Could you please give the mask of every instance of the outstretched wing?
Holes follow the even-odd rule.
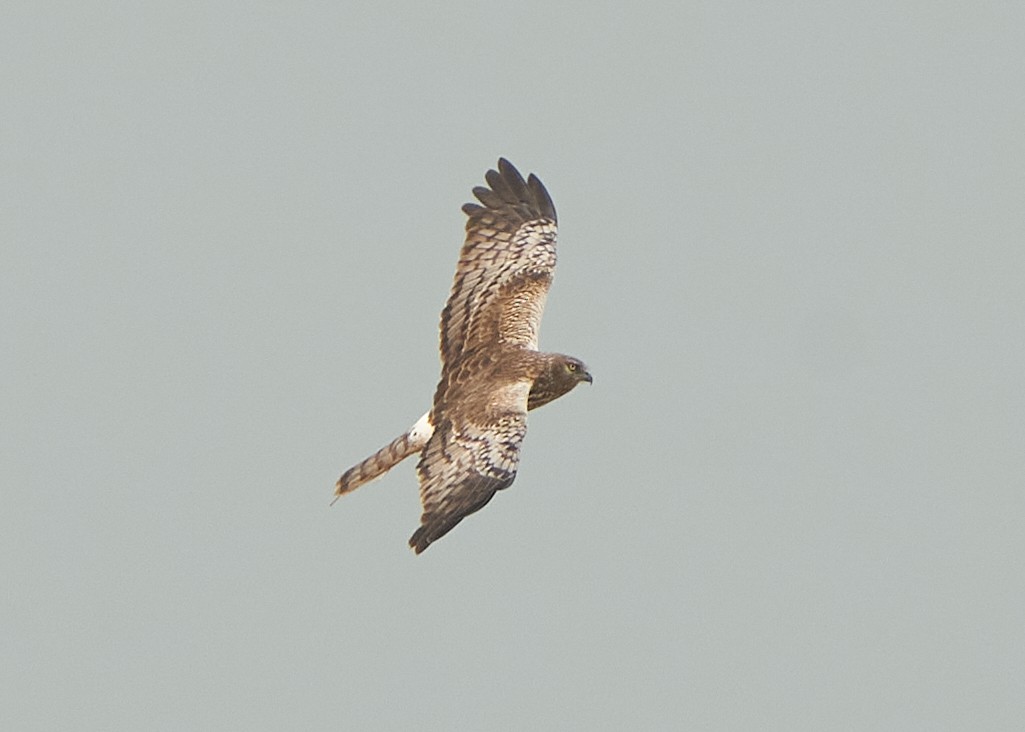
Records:
[[[522,381],[495,392],[490,408],[479,414],[466,414],[465,410],[451,409],[441,418],[423,452],[417,467],[423,511],[420,528],[411,536],[409,543],[418,554],[457,525],[463,518],[485,506],[496,492],[512,484],[517,470],[520,447],[526,432],[526,405],[530,382]]]
[[[506,343],[536,350],[540,323],[545,299],[555,269],[557,220],[555,209],[550,197],[540,180],[531,173],[526,182],[513,165],[503,158],[498,161],[498,170],[489,170],[485,176],[488,187],[475,187],[472,192],[482,205],[467,203],[462,209],[468,216],[466,239],[461,251],[450,296],[441,316],[441,354],[443,366],[451,364],[463,353],[482,344]]]

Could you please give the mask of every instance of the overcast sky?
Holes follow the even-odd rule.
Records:
[[[1018,729],[1025,714],[1025,294],[1025,5],[1014,2],[856,2],[591,4],[525,3],[8,3],[0,29],[0,370],[0,571],[0,727],[7,729],[492,729],[911,730]],[[406,546],[421,513],[413,461],[328,508],[337,474],[405,430],[429,405],[438,376],[437,325],[463,237],[462,205],[500,155],[545,181],[560,215],[559,266],[542,326],[541,347],[584,359],[596,381],[532,414],[516,483],[418,558]]]

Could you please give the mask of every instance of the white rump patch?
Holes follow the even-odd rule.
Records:
[[[414,442],[421,442],[426,443],[433,433],[434,427],[429,418],[431,413],[429,411],[418,419],[416,423],[411,427],[408,433],[410,440]]]

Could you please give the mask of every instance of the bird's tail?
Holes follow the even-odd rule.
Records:
[[[407,457],[421,451],[427,443],[433,431],[429,412],[424,415],[406,432],[364,460],[350,468],[338,479],[335,489],[335,500],[382,475]]]

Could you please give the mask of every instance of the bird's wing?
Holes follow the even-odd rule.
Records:
[[[531,382],[525,380],[491,389],[489,407],[464,409],[464,403],[446,404],[417,466],[423,510],[420,527],[410,538],[410,545],[419,554],[433,542],[447,533],[465,517],[485,506],[496,492],[511,485],[516,475],[521,444],[526,432],[526,404]]]
[[[453,363],[464,353],[479,346],[500,343],[537,349],[538,333],[546,296],[556,265],[557,216],[550,197],[540,180],[532,174],[525,181],[516,168],[505,159],[499,159],[498,170],[489,170],[485,176],[488,187],[477,187],[472,190],[481,205],[469,203],[462,208],[468,216],[465,242],[462,248],[450,296],[441,316],[441,355],[443,366]]]

